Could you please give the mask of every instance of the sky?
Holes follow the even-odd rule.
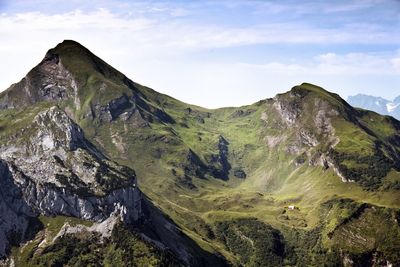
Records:
[[[392,99],[400,94],[400,0],[301,1],[297,0],[265,1],[250,0],[156,1],[90,0],[0,0],[0,92],[25,76],[28,71],[41,61],[47,50],[66,39],[71,39],[79,42],[134,81],[186,102],[210,108],[245,105],[288,91],[294,86],[303,82],[314,83],[345,98],[360,93]]]

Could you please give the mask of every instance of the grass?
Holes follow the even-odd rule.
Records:
[[[382,258],[386,259],[390,262],[395,265],[400,263],[400,257],[398,253],[400,246],[400,227],[396,222],[394,211],[384,208],[366,207],[360,215],[354,216],[347,222],[340,225],[337,228],[333,233],[331,240],[333,247],[337,247],[350,254],[361,255],[375,251],[383,254]]]
[[[340,118],[334,121],[334,125],[336,133],[340,138],[340,141],[334,149],[340,152],[351,154],[355,154],[360,156],[364,156],[373,155],[374,151],[374,144],[375,138],[353,124],[347,121]]]
[[[33,240],[27,242],[19,247],[12,248],[11,258],[13,258],[15,266],[32,266],[31,261],[35,254],[43,250],[42,244],[50,244],[54,238],[61,229],[64,224],[67,223],[72,226],[75,226],[79,224],[87,226],[91,226],[93,223],[89,221],[81,220],[73,217],[57,216],[53,217],[39,216],[40,223],[43,225],[43,230],[39,231],[35,236]]]
[[[108,140],[107,126],[103,127],[105,133],[98,137],[107,146],[106,151],[115,157],[121,158],[120,162],[134,168],[138,175],[140,188],[165,212],[191,237],[207,250],[218,251],[234,262],[238,258],[220,242],[209,237],[209,228],[214,229],[216,222],[242,218],[255,217],[277,229],[281,230],[286,238],[291,239],[287,229],[295,231],[312,231],[321,225],[321,211],[318,207],[330,199],[347,198],[380,206],[399,208],[399,199],[397,191],[367,191],[355,183],[344,183],[330,170],[325,170],[321,167],[310,167],[306,164],[295,167],[292,163],[296,155],[287,154],[286,148],[295,136],[295,129],[288,130],[282,135],[283,128],[274,110],[268,106],[253,105],[239,108],[247,115],[236,117],[232,115],[239,109],[229,108],[214,110],[199,109],[173,100],[169,103],[164,99],[163,109],[177,120],[175,125],[152,122],[150,128],[126,131],[117,123],[111,124],[111,128],[122,135],[128,148],[126,155],[119,154]],[[206,163],[206,155],[217,153],[216,144],[220,134],[229,142],[229,161],[233,167],[238,166],[243,167],[247,175],[245,180],[237,179],[230,174],[228,181],[221,181],[209,176],[206,180],[193,176],[193,181],[197,189],[191,190],[176,185],[176,179],[171,173],[171,169],[178,168],[173,164],[186,162],[184,151],[191,149]],[[347,119],[337,119],[332,122],[341,142],[334,148],[344,153],[363,155],[370,155],[374,153],[374,142],[377,137],[371,136]],[[275,147],[268,147],[264,138],[266,136],[283,136],[282,142]],[[175,141],[171,144],[157,139],[151,143],[145,138],[152,136],[165,136]],[[346,213],[338,212],[326,227],[331,229],[341,217],[345,217]],[[322,96],[337,105],[342,105],[341,101],[324,92]],[[348,160],[343,163],[349,167],[364,168],[363,164]],[[204,117],[204,123],[199,123],[196,119],[196,113],[212,115]],[[310,104],[314,96],[321,93],[319,89],[311,89],[313,96],[309,96]],[[300,207],[298,211],[290,212],[285,209],[289,205]],[[261,120],[262,112],[268,111],[268,122]],[[191,115],[184,112],[189,106],[193,110]],[[310,117],[303,117],[304,122],[310,124]],[[157,149],[161,152],[159,158],[154,156]]]
[[[45,227],[43,231],[39,232],[34,240],[19,248],[14,248],[12,256],[14,260],[15,266],[107,266],[125,266],[125,264],[137,266],[159,266],[168,263],[171,265],[177,265],[178,261],[167,251],[162,251],[153,245],[143,240],[133,231],[120,224],[115,227],[110,238],[102,241],[96,233],[85,232],[73,234],[67,234],[54,240],[53,239],[56,234],[67,221],[71,225],[75,225],[80,224],[90,226],[90,222],[60,216],[52,218],[40,216],[40,220],[44,223]]]

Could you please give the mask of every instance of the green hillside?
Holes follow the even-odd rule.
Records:
[[[56,104],[67,112],[73,120],[83,128],[87,138],[109,158],[135,170],[140,189],[191,238],[206,251],[222,255],[233,265],[258,266],[339,266],[372,266],[372,262],[400,266],[400,223],[400,122],[390,117],[352,107],[337,95],[317,86],[305,83],[294,87],[289,91],[244,107],[231,107],[211,110],[184,103],[134,82],[98,58],[85,48],[73,41],[65,41],[49,51],[42,63],[28,74],[30,85],[24,80],[0,94],[0,118],[1,140],[13,136],[28,119],[48,105]],[[62,93],[53,98],[44,92],[35,93],[35,98],[29,98],[25,93],[40,88],[52,64],[61,64],[67,78]],[[117,250],[118,244],[111,243],[108,247],[100,247],[110,255],[125,256]],[[152,261],[157,262],[160,255],[156,253]]]

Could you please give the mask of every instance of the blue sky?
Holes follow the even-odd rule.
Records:
[[[187,1],[123,1],[119,0],[97,1],[22,0],[0,1],[0,90],[6,89],[11,83],[16,82],[41,60],[48,49],[65,39],[73,39],[81,43],[132,79],[157,90],[187,102],[209,107],[234,106],[248,104],[288,90],[295,85],[304,82],[316,83],[345,97],[359,93],[375,95],[391,99],[400,94],[400,1],[389,0],[335,1]]]

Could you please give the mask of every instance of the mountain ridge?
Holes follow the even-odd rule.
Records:
[[[348,97],[348,102],[357,107],[371,110],[379,113],[383,115],[389,115],[399,120],[400,118],[400,96],[396,97],[393,101],[388,100],[381,97],[377,97],[363,94],[356,94],[358,95]]]
[[[224,264],[221,258],[234,265],[317,265],[330,263],[335,265],[370,265],[374,262],[388,262],[396,264],[400,262],[393,251],[399,247],[395,241],[390,245],[373,233],[366,230],[375,227],[371,222],[384,221],[381,231],[395,239],[400,233],[396,218],[399,213],[400,167],[400,123],[396,120],[368,111],[353,108],[339,96],[314,85],[306,83],[293,87],[290,91],[246,106],[208,109],[190,105],[133,82],[76,42],[67,40],[49,51],[42,62],[21,81],[0,94],[0,151],[8,151],[9,156],[16,152],[12,144],[21,144],[23,151],[29,152],[30,147],[43,147],[36,153],[50,166],[57,164],[61,166],[50,170],[68,169],[70,165],[62,156],[51,159],[46,149],[57,150],[57,128],[63,117],[72,125],[80,128],[87,142],[84,153],[93,153],[92,145],[104,158],[103,174],[86,177],[72,168],[74,175],[59,176],[59,186],[86,188],[78,182],[91,179],[106,180],[101,184],[88,186],[108,195],[107,191],[100,191],[103,186],[128,188],[133,182],[128,179],[126,184],[111,175],[121,166],[126,166],[136,178],[135,182],[148,197],[148,205],[158,207],[171,220],[168,224],[161,213],[150,209],[152,225],[149,229],[138,227],[137,232],[154,237],[159,248],[170,247],[173,254],[185,264],[201,266],[207,258],[215,264]],[[27,132],[33,118],[39,118],[49,112],[61,113],[39,127],[41,134]],[[162,238],[160,231],[153,232],[159,225],[178,224],[169,236]],[[23,154],[14,154],[22,168],[30,158]],[[198,252],[201,256],[190,261],[185,255],[186,248],[192,256]],[[345,231],[357,234],[354,240],[346,239]],[[77,166],[91,160],[88,155],[86,161],[83,157]],[[39,247],[34,247],[32,253],[40,254]],[[372,247],[363,240],[375,240]],[[1,152],[0,157],[5,160],[7,153]],[[175,237],[181,234],[189,239]]]

